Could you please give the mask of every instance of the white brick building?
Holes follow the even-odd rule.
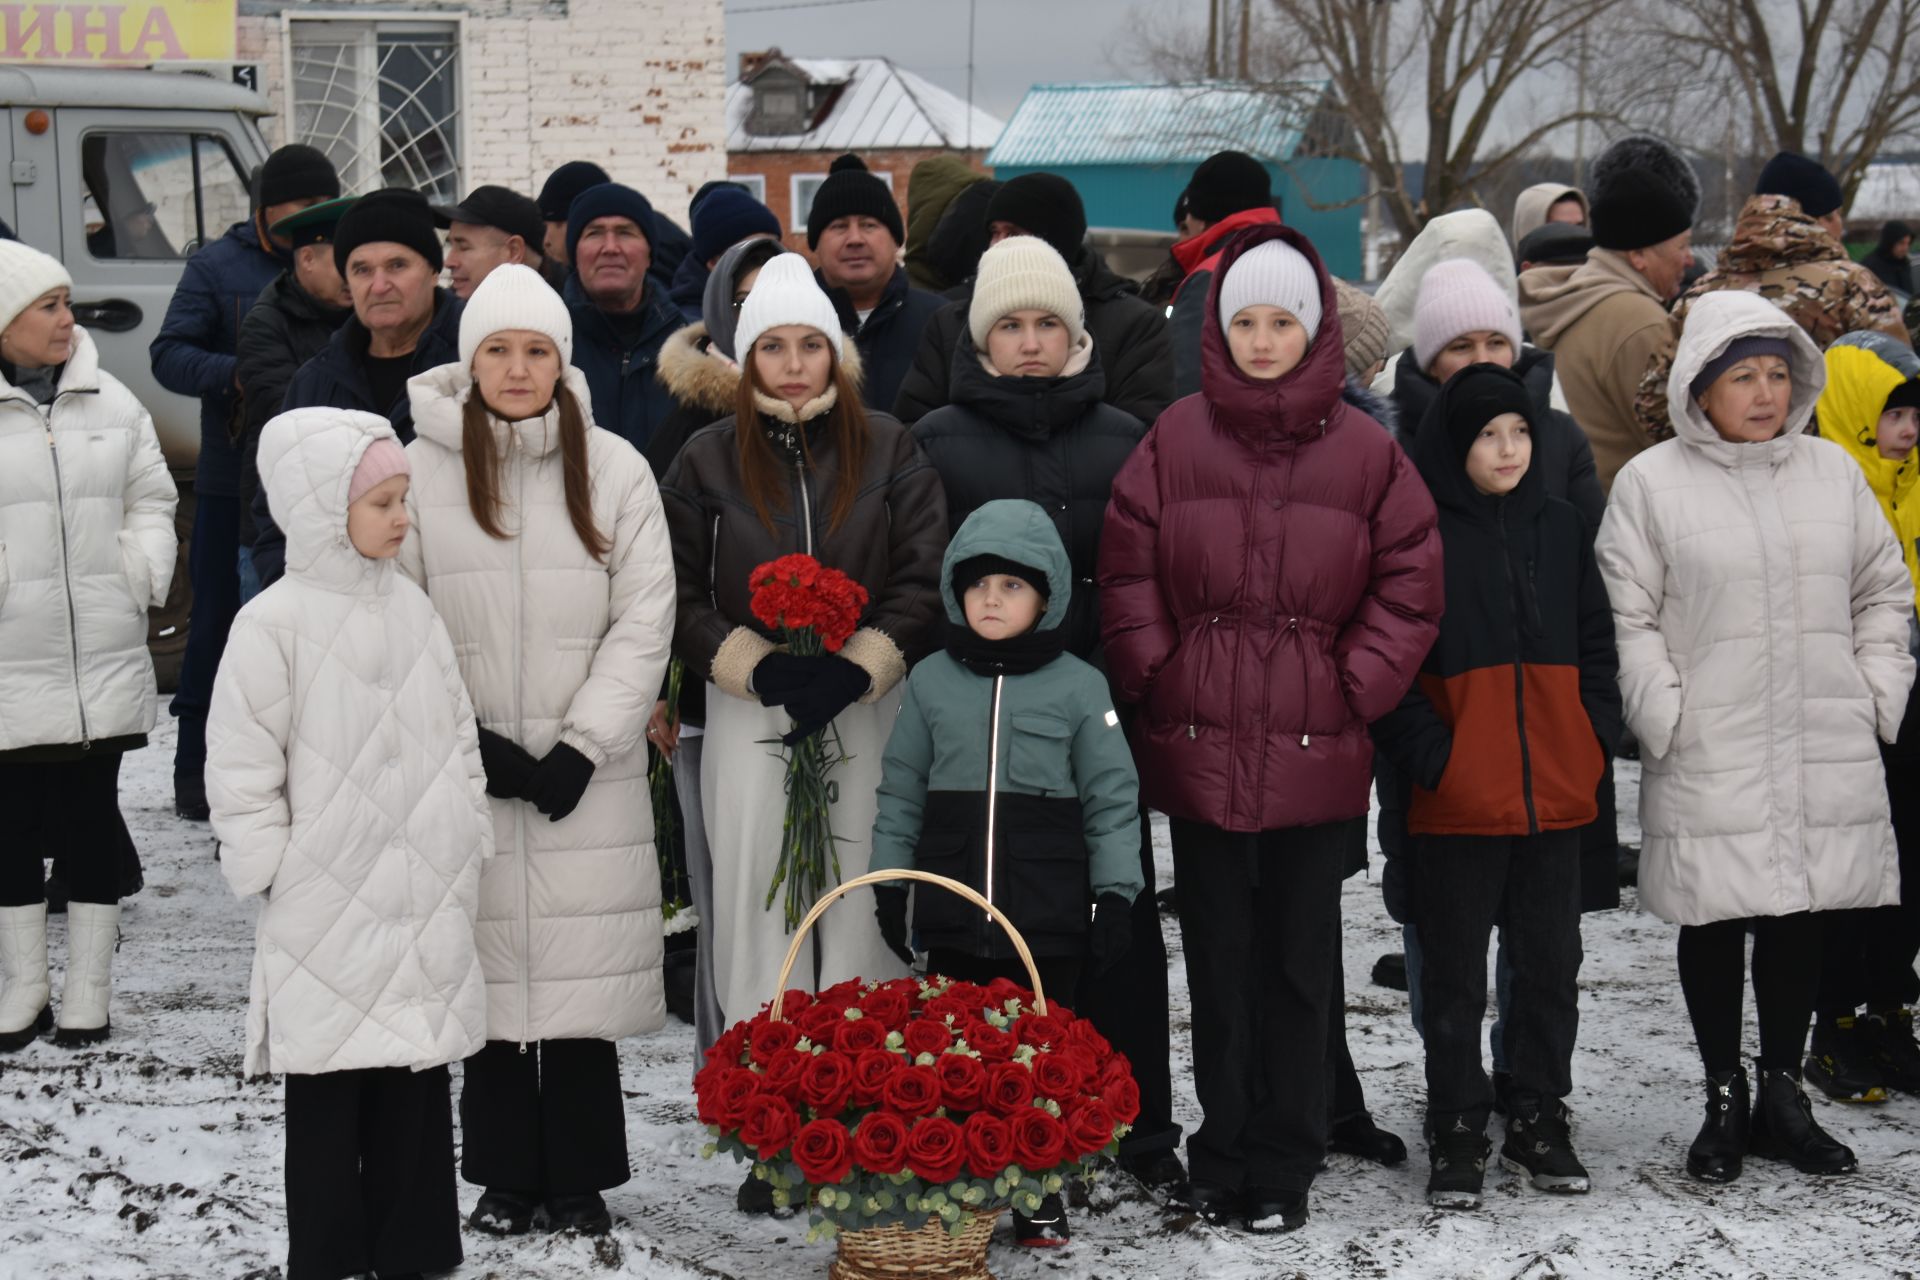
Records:
[[[493,182],[533,196],[550,170],[569,160],[593,160],[685,225],[687,199],[703,182],[725,177],[725,0],[240,0],[238,58],[258,67],[259,87],[280,112],[267,126],[270,143],[309,141],[332,154],[351,192],[404,184],[448,196]]]

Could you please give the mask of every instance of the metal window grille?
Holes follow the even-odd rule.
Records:
[[[308,18],[288,22],[295,136],[329,155],[340,173],[344,191],[363,192],[387,185],[415,189],[434,200],[457,201],[461,184],[459,50],[457,24],[428,22],[377,22]]]

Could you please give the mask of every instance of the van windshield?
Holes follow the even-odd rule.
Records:
[[[222,139],[206,134],[154,131],[101,131],[88,133],[82,140],[83,214],[88,252],[96,259],[181,260],[249,214],[249,195],[243,171]]]

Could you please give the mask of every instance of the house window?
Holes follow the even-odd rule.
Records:
[[[222,140],[208,135],[182,132],[88,132],[81,141],[81,177],[85,191],[81,204],[86,246],[94,259],[183,259],[249,214],[249,192],[243,169]]]
[[[458,70],[461,35],[458,22],[378,22],[325,18],[287,19],[295,139],[325,151],[339,171],[344,190],[363,192],[390,185],[418,190],[433,200],[458,200],[461,184],[461,89]]]
[[[741,175],[728,174],[727,181],[741,186],[747,190],[755,200],[766,204],[766,181],[764,175],[757,174]]]
[[[790,192],[792,213],[792,229],[797,233],[805,231],[814,198],[819,188],[829,175],[823,173],[795,174],[791,180]],[[893,186],[893,177],[890,171],[881,170],[874,173],[891,190]]]
[[[770,71],[761,75],[753,84],[753,111],[750,126],[753,132],[765,135],[785,135],[806,132],[809,110],[808,86],[805,82],[784,71]]]

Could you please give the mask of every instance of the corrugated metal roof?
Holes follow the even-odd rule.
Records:
[[[752,104],[752,88],[738,81],[728,86],[726,102],[728,152],[828,151],[837,152],[911,148],[984,149],[992,146],[1003,130],[1003,122],[912,72],[901,69],[887,58],[786,59],[815,83],[845,84],[827,117],[807,133],[777,136],[749,133],[745,126]]]
[[[987,159],[987,165],[1017,167],[1198,162],[1223,149],[1238,149],[1273,163],[1289,159],[1300,142],[1306,110],[1290,113],[1278,91],[1235,83],[1203,82],[1187,84],[1065,83],[1035,85],[1027,92]],[[1325,93],[1325,82],[1302,82],[1284,89],[1297,93],[1303,105],[1317,102]]]

